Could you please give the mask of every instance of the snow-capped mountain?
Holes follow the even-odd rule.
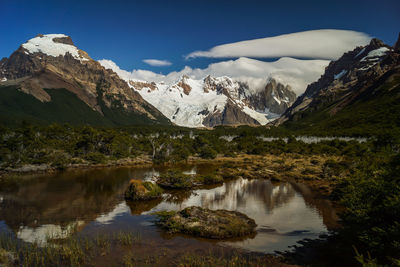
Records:
[[[369,99],[377,98],[381,92],[376,91],[383,83],[393,80],[399,70],[400,58],[400,36],[398,42],[392,47],[377,39],[372,39],[368,45],[362,47],[358,47],[353,50],[343,54],[339,59],[330,63],[319,80],[309,85],[304,94],[299,97],[296,101],[274,124],[278,125],[288,121],[298,121],[312,113],[316,114],[321,111],[331,116],[333,116],[347,107],[358,101]]]
[[[20,106],[18,101],[3,99],[8,106],[5,110],[10,113],[14,110],[13,116],[29,117],[35,120],[88,123],[105,125],[128,125],[138,123],[168,123],[168,119],[163,116],[158,110],[144,100],[139,93],[129,87],[127,83],[111,70],[107,70],[96,61],[90,58],[88,54],[75,46],[70,37],[63,34],[49,34],[45,35],[39,35],[23,44],[8,58],[3,58],[0,62],[0,78],[1,92],[5,94],[2,98],[11,97],[23,99]],[[23,101],[28,101],[30,105],[22,106]],[[25,94],[32,96],[34,98],[27,98]],[[65,94],[62,90],[66,90]]]
[[[195,79],[185,75],[176,81],[170,84],[135,80],[132,79],[113,64],[107,64],[107,61],[99,61],[106,68],[111,68],[123,78],[127,81],[131,88],[140,93],[143,98],[157,108],[168,118],[174,123],[181,126],[194,127],[213,127],[217,125],[239,125],[243,124],[252,125],[264,125],[280,116],[296,99],[296,95],[288,85],[284,85],[271,78],[265,81],[266,86],[262,88],[253,88],[247,83],[242,81],[238,81],[226,76],[218,77],[213,77],[209,75],[202,79]]]
[[[304,89],[306,83],[316,79],[328,62],[320,60],[302,60],[287,58],[282,58],[274,62],[265,62],[246,58],[210,64],[208,68],[203,70],[186,67],[181,72],[174,72],[167,75],[157,75],[149,71],[138,70],[146,79],[133,78],[133,74],[122,70],[113,62],[106,60],[95,61],[85,52],[76,47],[69,36],[62,34],[48,34],[36,36],[20,46],[11,56],[0,61],[0,86],[7,87],[10,93],[3,90],[4,96],[25,99],[27,94],[33,97],[19,102],[29,101],[29,105],[20,105],[18,101],[4,101],[13,104],[12,108],[8,107],[4,109],[13,116],[32,117],[36,120],[84,123],[106,125],[123,125],[155,123],[169,123],[169,120],[177,125],[191,127],[213,127],[219,125],[264,125],[277,118],[295,102],[296,93]],[[229,69],[234,77],[218,76]],[[208,71],[217,75],[205,75]]]

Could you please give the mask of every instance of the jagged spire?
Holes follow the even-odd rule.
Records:
[[[394,48],[397,52],[398,51],[400,50],[400,31],[399,34],[397,41],[394,46]]]

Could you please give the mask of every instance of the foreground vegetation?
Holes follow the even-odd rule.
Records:
[[[49,240],[44,244],[32,243],[22,243],[9,234],[0,234],[0,265],[3,266],[72,266],[123,266],[127,267],[136,266],[230,266],[252,266],[256,267],[269,266],[289,266],[283,263],[278,257],[266,255],[254,255],[236,250],[221,249],[213,251],[198,253],[188,252],[181,254],[173,255],[158,251],[153,248],[147,248],[148,245],[138,234],[130,232],[116,232],[118,233],[108,235],[102,234],[96,234],[90,238],[73,236],[62,240]],[[150,249],[151,253],[143,254],[142,249]]]
[[[278,130],[269,130],[265,128],[252,128],[248,127],[230,128],[221,127],[212,131],[206,130],[194,130],[185,128],[161,127],[147,127],[118,129],[104,128],[96,128],[88,126],[54,125],[46,126],[36,126],[25,123],[19,128],[0,128],[0,170],[16,170],[27,171],[32,170],[61,169],[73,166],[86,166],[96,164],[119,164],[123,161],[130,164],[134,162],[161,163],[174,163],[188,160],[191,155],[205,159],[212,159],[219,155],[234,156],[240,153],[259,155],[289,153],[298,153],[303,155],[320,154],[354,156],[361,156],[370,149],[369,145],[354,141],[347,142],[336,140],[328,140],[317,143],[307,143],[297,140],[284,131]],[[396,137],[386,133],[373,138],[376,142],[386,144],[399,142]],[[274,140],[263,140],[262,136],[276,136]]]
[[[293,178],[315,184],[333,199],[343,206],[341,217],[342,228],[317,247],[329,249],[329,253],[323,253],[324,265],[336,263],[340,254],[340,262],[347,265],[364,264],[372,266],[377,265],[400,265],[400,137],[397,130],[379,130],[365,142],[333,140],[327,140],[314,143],[307,143],[298,140],[293,136],[296,132],[287,132],[286,128],[278,129],[254,128],[246,127],[232,128],[218,127],[212,131],[170,127],[134,128],[115,129],[65,125],[35,126],[26,123],[17,128],[0,128],[0,168],[5,174],[29,166],[43,166],[54,169],[61,169],[76,165],[81,166],[110,163],[125,159],[145,158],[156,164],[168,164],[187,161],[194,158],[199,160],[228,159],[212,177],[203,177],[195,182],[200,184],[217,183],[224,179],[231,179],[240,176],[247,178],[267,178],[278,180]],[[1,247],[8,251],[14,251],[21,259],[25,257],[22,251],[31,248],[20,246],[13,248],[2,243]],[[189,183],[183,178],[172,182],[181,188],[191,188],[193,181]],[[51,251],[48,260],[63,258],[57,251]],[[317,254],[322,252],[315,248],[313,260],[318,258]],[[165,177],[170,183],[173,175],[167,173]],[[316,264],[311,260],[305,262],[309,265]],[[277,139],[262,139],[272,136]]]

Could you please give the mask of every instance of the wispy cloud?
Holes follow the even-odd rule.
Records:
[[[150,59],[144,59],[143,62],[149,65],[159,67],[165,66],[169,66],[173,64],[171,62],[166,60]]]
[[[370,41],[371,37],[364,33],[360,32],[345,30],[326,29],[322,30],[315,30],[281,35],[277,36],[225,44],[214,47],[206,51],[195,51],[186,56],[186,59],[199,57],[222,58],[248,57],[263,58],[296,57],[303,58],[323,59],[334,60],[340,57],[343,53],[353,49],[357,46],[365,45]]]

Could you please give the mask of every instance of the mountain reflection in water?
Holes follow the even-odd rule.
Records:
[[[106,231],[117,231],[124,228],[141,232],[143,238],[151,238],[161,242],[173,242],[164,239],[164,234],[149,222],[149,215],[156,211],[165,210],[178,210],[193,205],[211,209],[235,210],[244,213],[255,220],[258,226],[256,237],[240,240],[230,240],[218,244],[244,248],[252,251],[271,252],[278,250],[286,250],[291,245],[304,238],[316,238],[319,234],[327,232],[328,228],[335,226],[336,214],[329,201],[314,198],[312,191],[306,185],[285,183],[272,184],[270,180],[250,180],[241,178],[229,181],[217,187],[198,189],[191,192],[166,192],[163,199],[145,202],[124,202],[123,193],[131,178],[151,180],[163,170],[152,168],[120,168],[83,171],[75,171],[54,175],[38,177],[17,183],[9,188],[0,188],[0,223],[5,223],[6,227],[14,232],[17,237],[27,242],[45,242],[46,237],[64,238],[78,231],[83,234],[94,229],[102,229]],[[209,167],[188,166],[183,170],[193,174]],[[200,242],[189,238],[184,242]],[[0,233],[5,228],[0,227]]]
[[[283,250],[294,244],[298,241],[305,238],[315,238],[319,235],[327,232],[327,228],[323,222],[322,217],[316,208],[308,205],[301,194],[295,191],[294,187],[289,183],[282,183],[274,185],[268,180],[251,180],[240,178],[233,181],[229,181],[217,188],[195,190],[191,196],[179,203],[164,201],[149,211],[144,213],[150,214],[153,212],[163,210],[179,210],[189,206],[199,206],[211,209],[223,209],[237,211],[244,213],[255,220],[258,226],[257,229],[258,234],[254,238],[242,241],[222,242],[232,246],[245,248],[253,251],[266,252],[272,252],[276,250]]]

